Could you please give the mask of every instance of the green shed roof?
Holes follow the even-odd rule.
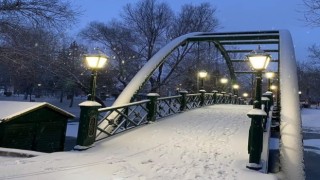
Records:
[[[42,108],[46,107],[69,118],[74,118],[76,117],[72,114],[53,105],[45,102],[30,102],[10,101],[0,101],[0,123],[2,122],[9,121],[15,118],[39,109]]]

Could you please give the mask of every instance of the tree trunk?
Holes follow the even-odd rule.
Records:
[[[61,90],[60,99],[60,103],[63,103],[63,90]]]

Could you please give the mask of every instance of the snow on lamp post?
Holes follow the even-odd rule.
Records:
[[[201,80],[201,90],[204,90],[204,78],[208,77],[207,76],[207,72],[203,70],[204,71],[200,71],[198,74]]]
[[[271,82],[272,78],[273,79],[275,74],[273,73],[275,72],[266,72],[266,75],[265,73],[267,80],[268,78],[268,91],[271,91],[271,84],[272,86]]]
[[[248,143],[249,162],[246,167],[250,169],[258,170],[262,168],[261,161],[261,157],[263,142],[263,117],[266,116],[266,112],[261,109],[261,100],[262,92],[261,88],[262,78],[262,71],[266,69],[271,59],[270,54],[266,53],[262,50],[261,51],[260,47],[256,50],[253,51],[249,54],[245,56],[249,61],[252,67],[256,72],[256,87],[255,92],[254,109],[247,113],[248,117],[251,118],[251,124],[249,132]]]
[[[96,83],[97,73],[98,69],[100,69],[104,67],[107,61],[107,56],[103,54],[92,54],[90,55],[85,55],[85,61],[88,67],[92,70],[91,77],[91,82],[90,87],[91,93],[90,100],[93,101],[95,100],[96,90]]]

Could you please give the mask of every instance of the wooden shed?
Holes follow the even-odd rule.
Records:
[[[27,102],[5,101],[0,101],[0,147],[23,149],[44,152],[50,152],[63,151],[66,133],[68,119],[74,118],[75,116],[57,107],[45,102]]]

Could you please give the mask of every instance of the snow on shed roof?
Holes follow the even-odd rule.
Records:
[[[8,121],[12,119],[22,115],[26,113],[34,111],[43,107],[47,107],[57,112],[70,118],[74,118],[76,117],[72,114],[53,105],[45,102],[28,102],[8,101],[0,101],[0,110],[1,108],[0,115],[0,123],[3,121]]]

